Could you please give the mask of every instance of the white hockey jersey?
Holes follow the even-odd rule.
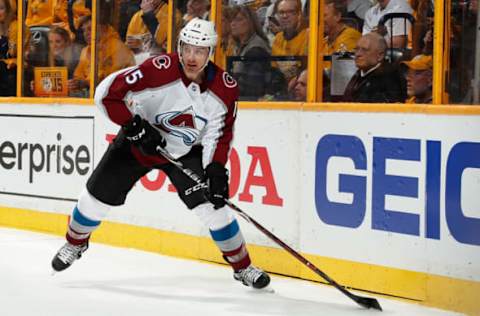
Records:
[[[166,140],[167,144],[166,149],[173,157],[178,158],[188,153],[194,145],[203,145],[203,166],[215,161],[224,165],[227,161],[233,135],[233,128],[236,115],[236,102],[238,98],[238,89],[236,81],[229,75],[211,62],[205,69],[206,73],[204,82],[200,85],[185,77],[177,54],[165,54],[148,59],[140,65],[119,71],[108,76],[98,85],[95,95],[95,103],[110,120],[119,125],[125,125],[136,113],[154,125]],[[155,156],[143,156],[136,147],[132,147],[133,154],[140,162],[146,165],[152,165],[166,162],[164,158]]]

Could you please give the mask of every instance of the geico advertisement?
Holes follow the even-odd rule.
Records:
[[[307,240],[304,248],[327,255],[394,266],[402,268],[480,280],[480,122],[478,117],[381,114],[323,113],[317,128],[308,130],[309,135],[315,135],[308,147],[305,163],[307,176],[306,181],[311,189],[304,197],[310,201],[310,209],[314,212],[306,212],[305,230],[315,232]],[[305,116],[304,126],[310,126],[318,115],[311,113],[312,117]]]
[[[4,194],[21,195],[54,199],[75,200],[79,191],[91,172],[94,163],[93,158],[93,132],[94,122],[93,117],[68,117],[21,115],[9,115],[5,114],[0,117],[0,167],[2,178],[0,185],[0,191]]]
[[[227,166],[230,172],[230,186],[229,191],[231,200],[242,208],[250,215],[267,227],[281,230],[281,236],[293,245],[298,243],[298,214],[296,210],[297,199],[299,192],[300,170],[297,161],[298,153],[296,140],[298,136],[298,116],[294,115],[287,116],[281,112],[260,111],[239,111],[236,123],[234,139]],[[196,216],[182,204],[175,189],[164,172],[154,170],[142,178],[131,191],[124,206],[112,209],[109,215],[109,220],[130,223],[190,234],[208,233],[201,225]],[[108,144],[115,137],[118,127],[106,119],[103,115],[99,115],[97,127],[98,138],[96,160],[99,161]],[[258,230],[240,220],[243,232],[252,243],[273,245]],[[271,133],[265,133],[266,128]],[[276,135],[273,142],[272,135]],[[268,114],[269,119],[265,120]]]

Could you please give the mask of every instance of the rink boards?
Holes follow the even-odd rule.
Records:
[[[248,105],[239,110],[233,149],[230,158],[232,201],[288,244],[305,255],[337,281],[351,287],[413,299],[425,304],[474,314],[480,312],[480,195],[480,114],[460,111],[445,114],[443,110],[412,113],[404,113],[404,109],[388,111],[364,107],[357,109],[341,107],[311,108],[287,105],[277,109],[248,109]],[[2,179],[0,186],[0,224],[61,234],[65,233],[66,219],[79,193],[118,127],[110,123],[91,106],[72,106],[3,104],[0,116],[0,164]],[[206,231],[182,204],[164,174],[153,171],[134,187],[124,206],[113,209],[94,237],[97,241],[198,259],[222,262]],[[253,260],[267,270],[314,280],[320,279],[267,239],[251,225],[239,220],[251,250]]]

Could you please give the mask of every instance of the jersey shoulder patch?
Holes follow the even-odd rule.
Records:
[[[158,55],[160,56],[153,57],[151,60],[152,65],[159,70],[168,69],[172,66],[172,58],[168,55]]]
[[[233,88],[238,86],[236,85],[238,85],[236,81],[230,74],[225,71],[222,74],[222,78],[224,85],[228,88]]]
[[[215,64],[215,76],[213,81],[210,85],[209,88],[218,98],[222,100],[223,103],[229,107],[232,106],[235,101],[237,101],[239,93],[239,89],[237,81],[227,72],[222,69]]]
[[[157,87],[177,80],[181,77],[178,65],[179,64],[178,57],[173,54],[164,54],[152,57],[144,61],[140,67],[142,72],[144,72],[146,78],[148,78],[149,86]]]

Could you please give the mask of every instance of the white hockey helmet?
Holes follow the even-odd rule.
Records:
[[[205,47],[209,47],[210,58],[213,54],[217,43],[217,34],[215,28],[214,23],[206,20],[201,19],[196,17],[189,21],[181,30],[178,39],[177,51],[180,56],[180,60],[183,64],[181,53],[181,44],[184,43],[196,46]],[[206,65],[208,63],[208,59]]]

